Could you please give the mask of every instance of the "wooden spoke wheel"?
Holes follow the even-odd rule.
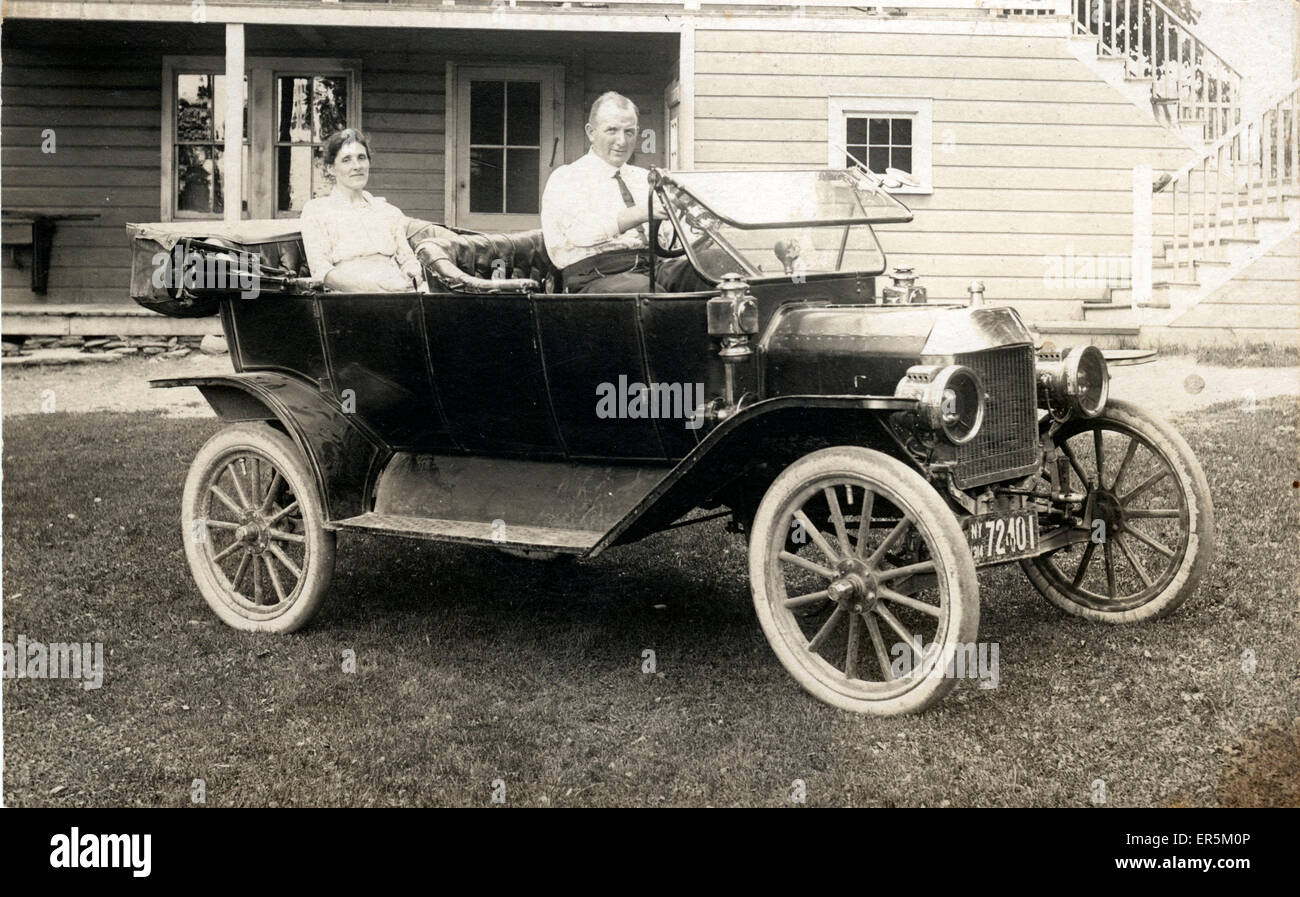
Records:
[[[1098,621],[1122,623],[1160,617],[1173,611],[1194,591],[1213,559],[1214,524],[1212,503],[1206,478],[1185,440],[1166,423],[1131,403],[1112,400],[1098,418],[1068,421],[1056,433],[1054,441],[1062,456],[1057,466],[1063,491],[1087,495],[1082,512],[1076,512],[1069,523],[1042,533],[1043,541],[1058,540],[1065,546],[1020,563],[1031,582],[1048,600],[1069,613]]]
[[[751,534],[749,562],[753,598],[762,629],[782,664],[807,691],[831,705],[856,712],[889,715],[920,711],[942,698],[955,684],[948,670],[958,646],[975,642],[978,626],[978,579],[966,539],[952,511],[930,484],[902,462],[866,448],[843,446],[811,453],[788,467],[771,485],[759,506]]]
[[[317,609],[327,590],[334,563],[335,535],[323,527],[324,516],[315,481],[292,441],[282,432],[262,423],[242,423],[220,431],[202,447],[191,466],[184,490],[182,517],[186,554],[195,580],[205,600],[223,621],[238,629],[289,633],[301,627]]]

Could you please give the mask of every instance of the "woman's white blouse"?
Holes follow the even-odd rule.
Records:
[[[384,200],[362,190],[363,202],[350,202],[336,185],[331,194],[308,201],[301,212],[301,231],[305,253],[313,279],[323,281],[329,271],[339,264],[354,258],[377,254],[392,257],[405,274],[420,277],[421,268],[406,238],[406,218],[401,211]]]

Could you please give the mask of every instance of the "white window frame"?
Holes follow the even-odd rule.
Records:
[[[245,61],[245,76],[248,81],[248,109],[249,170],[241,172],[249,187],[249,208],[246,218],[297,217],[298,213],[275,211],[274,157],[275,135],[275,77],[301,74],[345,76],[349,78],[348,116],[354,127],[361,127],[362,69],[360,59],[249,56]],[[175,86],[177,71],[225,74],[225,61],[223,56],[176,55],[163,57],[160,221],[187,220],[221,220],[223,215],[176,211],[174,194]],[[269,118],[259,120],[258,112],[269,111]]]
[[[917,187],[905,186],[887,190],[892,194],[928,195],[933,193],[932,167],[933,147],[933,97],[920,97],[837,96],[828,98],[828,165],[833,168],[844,168],[844,149],[847,145],[847,117],[875,117],[894,118],[907,117],[912,120],[912,177],[920,183]]]

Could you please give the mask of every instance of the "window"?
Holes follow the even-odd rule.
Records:
[[[277,102],[275,148],[276,212],[298,214],[307,200],[328,192],[329,186],[324,177],[324,167],[316,152],[329,136],[348,126],[347,104],[348,92],[348,77],[304,75],[280,75],[275,78]]]
[[[558,66],[471,66],[448,62],[446,86],[447,123],[445,141],[448,176],[445,183],[446,218],[450,225],[486,231],[524,230],[539,227],[540,196],[551,171],[565,161],[561,147],[564,117],[563,69]]]
[[[932,192],[931,150],[932,144],[932,98],[831,97],[829,101],[828,140],[828,165],[838,168],[853,166],[855,159],[865,162],[873,172],[883,175],[888,167],[908,172],[920,186],[892,189],[891,193],[910,194],[928,194]]]
[[[241,207],[244,218],[297,217],[306,201],[329,190],[315,152],[333,132],[360,121],[358,65],[354,62],[319,59],[276,59],[248,57],[244,85],[244,150]],[[226,115],[224,61],[219,57],[165,57],[164,64],[162,220],[222,217],[226,202],[221,163]]]
[[[890,166],[912,174],[912,119],[905,117],[871,117],[845,116],[847,138],[845,166],[856,164],[855,160],[865,161],[872,171],[884,173]]]
[[[194,72],[178,72],[175,77],[174,130],[175,137],[172,159],[175,175],[174,209],[179,214],[222,215],[225,201],[221,159],[224,148],[226,116],[226,79],[224,75]],[[249,162],[247,116],[245,108],[243,132],[244,142],[243,166],[246,170]],[[247,184],[241,196],[241,207],[247,212]],[[247,78],[244,84],[245,107],[247,103]]]
[[[469,195],[471,213],[539,214],[539,171],[541,108],[541,82],[535,81],[472,80],[470,84],[470,172]]]

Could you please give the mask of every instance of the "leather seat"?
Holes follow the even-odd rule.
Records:
[[[442,226],[413,219],[408,225],[408,238],[432,279],[446,287],[477,292],[515,292],[536,291],[555,276],[555,269],[547,254],[541,229],[509,234],[462,234]]]
[[[310,273],[301,237],[260,244],[255,247],[259,253],[261,266],[276,268],[289,271],[292,276],[309,277]]]
[[[412,249],[418,252],[425,246],[423,261],[431,284],[439,283],[448,288],[487,292],[538,290],[544,284],[553,284],[557,274],[546,252],[541,229],[511,234],[463,234],[439,224],[418,219],[408,219],[407,237]],[[310,271],[301,237],[295,236],[269,242],[241,245],[228,241],[211,240],[258,254],[262,268],[268,271],[286,271],[291,276],[310,278]],[[492,281],[489,286],[478,281]]]

